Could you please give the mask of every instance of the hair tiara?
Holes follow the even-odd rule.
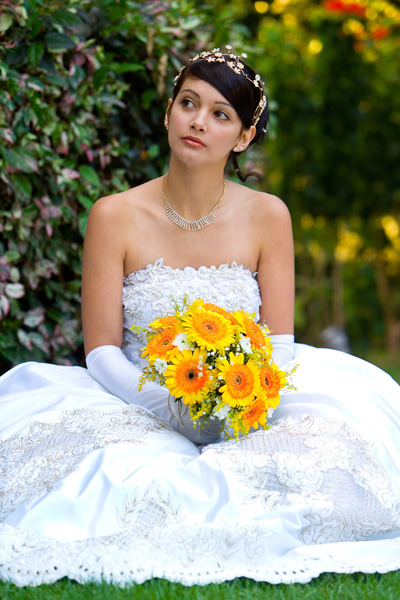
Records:
[[[246,54],[242,52],[241,57],[236,56],[232,51],[232,47],[229,45],[226,46],[226,52],[222,52],[218,47],[210,51],[205,51],[191,58],[187,64],[181,68],[180,72],[175,78],[175,86],[187,65],[200,59],[206,60],[208,62],[217,62],[224,63],[237,74],[243,76],[257,88],[260,90],[260,100],[253,116],[252,124],[256,126],[263,112],[267,105],[267,100],[264,91],[264,84],[261,78],[257,73],[253,79],[247,75],[244,69],[245,65],[241,62],[240,58],[247,58]]]

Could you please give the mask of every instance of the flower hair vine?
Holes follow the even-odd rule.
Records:
[[[257,124],[263,112],[267,105],[267,100],[264,91],[264,84],[261,79],[260,75],[256,74],[254,79],[247,75],[244,69],[245,65],[241,62],[240,58],[246,59],[247,55],[244,53],[239,57],[234,54],[230,45],[226,45],[227,52],[222,52],[218,47],[210,51],[205,51],[193,57],[188,63],[189,64],[200,59],[206,60],[208,62],[217,62],[224,63],[237,74],[243,76],[257,88],[260,90],[260,100],[254,113],[252,122],[254,126]],[[175,78],[175,85],[176,85],[187,64],[181,68],[181,70]]]

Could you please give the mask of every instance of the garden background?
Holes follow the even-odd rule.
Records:
[[[272,114],[268,135],[263,147],[242,158],[262,172],[264,180],[248,184],[281,196],[292,212],[296,255],[296,340],[324,346],[323,330],[331,326],[347,333],[352,353],[381,364],[398,376],[400,337],[400,50],[400,8],[398,3],[381,0],[272,0],[265,2],[210,0],[206,3],[120,0],[1,0],[0,11],[0,372],[21,361],[32,360],[84,365],[80,316],[80,287],[82,244],[88,212],[98,197],[124,190],[165,172],[168,162],[168,147],[163,125],[164,111],[177,71],[193,54],[206,48],[231,44],[237,53],[245,52],[266,83]]]
[[[266,82],[272,113],[266,144],[245,159],[263,174],[263,182],[250,184],[282,197],[292,211],[297,269],[296,336],[299,341],[322,345],[321,333],[330,325],[347,333],[352,352],[382,365],[400,381],[400,94],[400,7],[398,2],[382,0],[209,0],[205,2],[108,0],[0,0],[0,373],[16,363],[32,359],[67,364],[84,364],[80,316],[80,287],[82,243],[89,210],[98,197],[120,191],[163,173],[168,165],[168,148],[163,124],[164,110],[176,72],[194,53],[230,42],[237,53],[244,52]],[[236,600],[257,598],[320,600],[324,598],[398,600],[400,588],[398,573],[363,575],[324,575],[307,585],[273,585],[238,579],[220,585],[186,587],[157,579],[125,589],[105,584],[80,585],[65,579],[53,585],[19,589],[8,583],[0,583],[0,598],[5,600],[110,598]]]

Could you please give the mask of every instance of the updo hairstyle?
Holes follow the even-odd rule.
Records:
[[[175,101],[185,79],[191,77],[203,80],[218,90],[234,108],[242,122],[244,129],[249,129],[253,124],[254,115],[260,101],[260,89],[245,77],[236,73],[223,62],[211,62],[200,58],[192,62],[189,62],[181,72],[174,89],[172,100]],[[266,128],[269,118],[268,102],[256,125],[256,133],[250,144],[261,144],[264,138]],[[233,166],[241,181],[245,181],[250,176],[260,177],[257,173],[251,172],[246,174],[242,173],[238,164],[238,155],[242,153],[232,151],[227,159],[232,161]],[[255,72],[241,61],[246,74],[253,80],[256,76]],[[225,59],[229,61],[229,56],[224,54]]]

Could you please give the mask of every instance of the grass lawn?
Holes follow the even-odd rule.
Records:
[[[369,575],[361,574],[348,575],[324,574],[307,584],[275,585],[260,583],[247,579],[238,579],[220,584],[186,587],[180,584],[174,584],[164,580],[152,580],[139,585],[122,588],[107,584],[90,584],[80,585],[66,578],[52,585],[43,585],[36,588],[30,587],[20,588],[8,583],[0,583],[0,600],[126,600],[130,599],[145,600],[310,600],[400,600],[400,571],[382,575],[376,574]],[[370,356],[369,360],[384,369],[400,383],[400,366],[388,364],[382,357]]]
[[[187,587],[162,580],[152,580],[140,585],[134,585],[127,588],[121,588],[107,584],[92,584],[80,585],[66,579],[51,585],[45,585],[35,588],[20,588],[4,583],[0,585],[0,599],[5,600],[119,600],[137,599],[142,600],[259,600],[263,599],[274,600],[397,600],[400,596],[400,571],[383,575],[365,575],[361,574],[347,575],[325,574],[307,584],[275,585],[260,583],[247,579],[238,579],[227,583]]]

